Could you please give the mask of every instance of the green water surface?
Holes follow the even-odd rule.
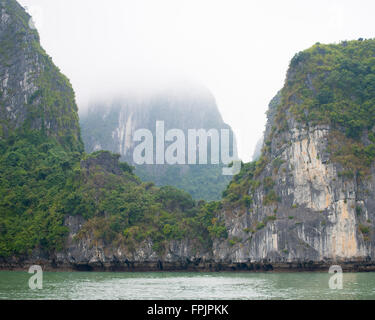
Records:
[[[25,272],[14,272],[2,271],[0,275],[0,299],[123,299],[127,300],[136,299],[228,299],[233,300],[244,299],[248,300],[273,299],[375,299],[375,273],[343,273],[343,289],[333,290],[329,288],[329,280],[332,275],[327,273],[173,273],[169,272],[159,273],[155,272],[143,273],[82,272],[43,272],[43,288],[35,290],[29,289],[29,280],[32,275]]]

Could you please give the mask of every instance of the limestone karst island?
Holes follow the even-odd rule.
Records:
[[[332,44],[315,43],[307,49],[302,46],[291,55],[284,83],[273,94],[274,98],[269,102],[261,145],[255,157],[240,161],[240,170],[233,175],[223,175],[223,169],[232,167],[237,160],[221,162],[225,150],[234,155],[251,135],[242,137],[228,112],[223,112],[220,95],[200,81],[180,80],[143,91],[120,90],[92,98],[82,110],[77,98],[80,94],[80,81],[71,81],[64,74],[74,73],[73,68],[68,68],[60,54],[57,60],[53,55],[59,46],[44,41],[33,24],[29,10],[16,0],[0,0],[0,268],[5,275],[37,265],[47,272],[101,271],[114,272],[196,272],[215,275],[218,271],[252,275],[296,271],[327,273],[331,265],[339,265],[344,272],[375,271],[375,40],[368,38],[349,40],[338,39]],[[176,163],[157,162],[160,145],[155,127],[156,121],[163,121],[163,152]],[[150,137],[152,144],[140,156],[155,160],[151,165],[136,161],[133,151]],[[86,76],[100,85],[101,78],[95,72]],[[43,28],[48,28],[48,16],[45,12]],[[245,108],[243,118],[251,118],[251,112]],[[198,162],[206,149],[206,162]],[[194,144],[191,148],[191,135],[195,131]],[[224,132],[229,142],[223,143]],[[43,47],[53,49],[50,54]],[[136,138],[144,131],[144,138]],[[248,91],[259,89],[249,86]],[[59,61],[64,65],[60,72]]]

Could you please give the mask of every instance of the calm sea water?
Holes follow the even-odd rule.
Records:
[[[234,300],[241,299],[253,300],[260,299],[375,299],[375,273],[343,273],[343,290],[335,290],[329,289],[329,279],[331,275],[327,273],[167,273],[130,273],[66,272],[43,272],[43,290],[30,290],[28,283],[29,279],[32,275],[25,272],[0,272],[0,299],[123,299],[127,300],[136,299],[226,299]]]

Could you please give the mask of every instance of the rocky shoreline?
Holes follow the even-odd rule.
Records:
[[[375,262],[352,261],[338,262],[329,261],[315,262],[311,261],[307,262],[294,262],[282,263],[260,262],[236,263],[200,262],[167,262],[157,261],[133,262],[103,263],[57,264],[53,262],[40,260],[42,261],[26,261],[17,264],[13,263],[0,263],[0,271],[26,271],[32,265],[40,265],[44,271],[53,272],[278,272],[328,272],[329,268],[334,265],[338,265],[342,268],[343,272],[375,272]]]

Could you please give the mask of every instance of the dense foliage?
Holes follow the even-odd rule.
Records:
[[[31,253],[34,248],[39,248],[46,252],[50,252],[62,249],[68,229],[64,225],[64,218],[68,215],[82,215],[87,221],[78,237],[88,235],[98,241],[108,244],[124,245],[133,250],[144,240],[151,240],[156,251],[162,253],[168,240],[194,239],[199,245],[209,247],[213,238],[226,237],[225,228],[214,216],[214,211],[218,209],[219,203],[196,203],[189,194],[171,187],[156,188],[152,183],[142,183],[132,172],[133,168],[125,163],[117,163],[119,155],[113,155],[108,152],[99,152],[89,155],[66,151],[55,139],[49,138],[42,133],[34,131],[0,140],[0,194],[4,196],[0,197],[0,256],[7,256]]]
[[[66,151],[55,140],[46,138],[36,132],[29,132],[28,134],[12,136],[7,140],[0,140],[0,225],[0,256],[6,256],[14,254],[30,253],[33,248],[41,247],[47,250],[62,248],[64,236],[68,230],[63,226],[63,202],[70,185],[74,179],[74,170],[79,162],[80,154]]]

